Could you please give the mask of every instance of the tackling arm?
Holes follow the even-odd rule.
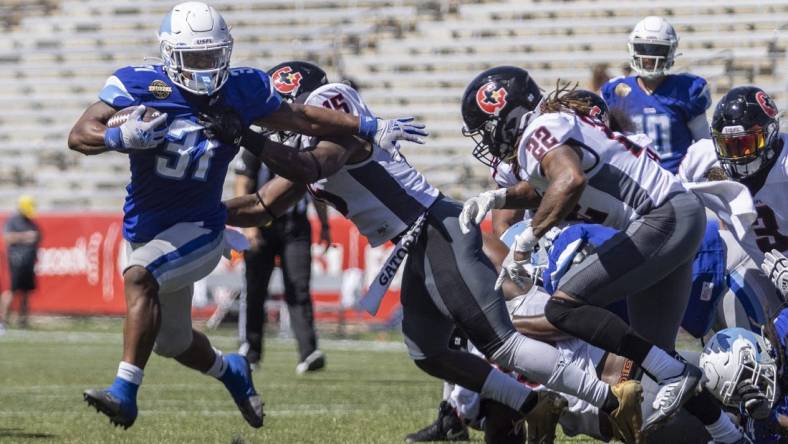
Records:
[[[366,150],[368,144],[353,136],[348,136],[323,139],[314,148],[302,150],[272,141],[262,134],[246,129],[243,140],[243,144],[245,148],[258,156],[276,174],[292,181],[304,184],[312,183],[322,178],[330,176],[337,172],[353,155]]]
[[[281,177],[276,177],[268,182],[254,194],[247,194],[230,199],[223,202],[228,212],[227,224],[240,227],[252,227],[267,226],[276,218],[282,215],[302,198],[306,190],[305,185],[296,183]]]
[[[68,139],[68,145],[70,149],[88,155],[94,155],[109,151],[105,146],[105,141],[106,123],[116,111],[115,109],[103,102],[99,101],[90,106],[79,119],[70,132]]]
[[[574,209],[582,194],[586,184],[586,178],[581,165],[580,158],[575,149],[567,145],[563,145],[547,153],[541,163],[541,167],[546,177],[550,182],[532,221],[533,234],[537,239],[543,236],[548,230],[562,221]]]
[[[314,106],[284,102],[277,110],[256,122],[256,124],[269,129],[291,131],[301,134],[318,137],[329,136],[350,136],[360,134],[360,121],[359,117],[347,113]]]

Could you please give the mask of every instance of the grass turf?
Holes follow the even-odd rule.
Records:
[[[410,361],[402,344],[395,336],[386,341],[353,341],[323,340],[321,346],[327,353],[327,369],[301,377],[294,375],[296,356],[292,340],[267,340],[264,365],[254,373],[256,387],[263,395],[267,415],[263,429],[253,430],[244,421],[221,383],[166,359],[154,355],[148,365],[138,401],[141,413],[134,426],[126,431],[111,426],[106,417],[97,413],[82,400],[83,389],[109,385],[114,377],[121,350],[120,321],[96,327],[79,323],[66,329],[27,331],[10,331],[0,338],[0,442],[121,443],[400,443],[406,433],[414,431],[434,420],[441,391],[440,383],[420,372]],[[209,334],[216,347],[232,352],[237,344],[230,331]],[[482,433],[472,432],[472,441],[483,442]]]

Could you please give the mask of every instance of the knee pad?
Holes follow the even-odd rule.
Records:
[[[188,333],[184,332],[164,331],[160,331],[156,339],[153,350],[158,355],[169,358],[174,358],[185,352],[190,346],[193,340],[193,334],[191,329],[189,329]]]
[[[562,324],[565,324],[566,319],[573,310],[586,304],[579,301],[570,300],[562,298],[553,297],[550,298],[545,306],[544,313],[547,320],[559,329],[564,330]]]

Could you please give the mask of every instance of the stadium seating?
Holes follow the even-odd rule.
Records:
[[[429,125],[432,135],[428,146],[406,146],[403,153],[448,194],[462,198],[489,186],[488,171],[470,156],[471,143],[460,134],[459,100],[466,84],[478,71],[497,64],[514,64],[528,68],[542,87],[550,90],[558,78],[586,85],[593,65],[606,63],[612,76],[628,61],[626,38],[631,28],[644,14],[665,14],[677,28],[681,41],[675,70],[696,72],[710,80],[715,99],[733,84],[757,83],[773,94],[782,108],[788,108],[785,22],[788,23],[788,0],[664,0],[624,2],[608,0],[475,1],[461,0],[213,0],[232,26],[236,42],[232,64],[265,68],[286,59],[308,59],[325,66],[333,79],[353,78],[372,109],[381,116],[416,115]],[[0,0],[0,24],[6,29],[0,49],[0,152],[5,156],[0,168],[0,208],[9,208],[21,188],[38,196],[42,209],[120,210],[128,175],[127,159],[117,154],[88,157],[67,151],[67,132],[113,70],[121,65],[149,63],[159,54],[154,31],[172,2],[153,0]]]

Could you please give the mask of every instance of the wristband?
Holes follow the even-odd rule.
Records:
[[[532,248],[539,241],[536,237],[533,232],[533,228],[529,226],[527,229],[515,237],[514,250],[519,253],[529,253]]]
[[[371,116],[359,115],[359,135],[360,135],[369,141],[373,141],[373,140],[378,128],[377,118]]]
[[[104,135],[104,144],[107,149],[115,151],[123,148],[123,145],[121,129],[118,126],[113,128],[107,128]]]

